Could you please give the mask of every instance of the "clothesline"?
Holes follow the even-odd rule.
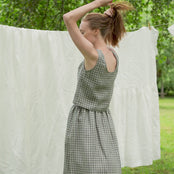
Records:
[[[142,27],[138,28],[128,29],[128,32],[134,31],[137,30],[138,30]],[[171,26],[167,23],[163,24],[157,25],[151,25],[154,27],[165,25],[167,25]],[[16,26],[12,26],[10,27],[14,27]],[[1,23],[0,25],[2,25]],[[8,26],[7,24],[6,26]],[[148,25],[147,27],[149,27]],[[17,26],[16,28],[18,28]],[[22,27],[24,29],[26,28],[24,28]],[[37,29],[36,28],[36,30],[37,30]],[[21,28],[21,27],[20,27],[20,28]]]
[[[153,27],[165,25],[169,25],[167,22],[166,24],[154,25],[152,25]],[[140,28],[133,28],[135,29],[130,29],[130,31],[138,30]]]

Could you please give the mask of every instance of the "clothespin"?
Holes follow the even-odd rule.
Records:
[[[151,27],[149,22],[148,21],[148,27],[150,31],[151,29]]]

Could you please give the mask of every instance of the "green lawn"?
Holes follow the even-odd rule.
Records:
[[[174,96],[173,98],[165,97],[166,98],[161,98],[159,99],[160,113],[160,117],[161,137],[161,158],[162,159],[153,161],[153,165],[138,167],[134,168],[126,167],[122,168],[122,174],[174,174]]]

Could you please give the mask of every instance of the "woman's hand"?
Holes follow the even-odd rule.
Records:
[[[113,0],[95,0],[96,2],[100,4],[100,6],[107,6],[111,4]]]

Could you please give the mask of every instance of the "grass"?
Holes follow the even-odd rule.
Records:
[[[167,97],[163,98],[159,98],[160,116],[160,120],[161,144],[161,159],[153,161],[153,165],[137,167],[133,168],[127,167],[123,167],[122,170],[122,174],[174,174],[174,97]]]

